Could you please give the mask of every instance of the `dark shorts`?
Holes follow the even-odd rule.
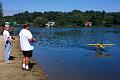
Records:
[[[31,50],[29,51],[22,51],[25,58],[26,57],[32,57],[32,52],[34,51]]]

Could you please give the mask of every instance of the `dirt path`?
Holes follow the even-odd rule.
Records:
[[[0,36],[0,80],[47,80],[47,78],[44,72],[43,72],[42,68],[39,67],[38,64],[35,63],[35,61],[31,60],[31,66],[32,70],[30,71],[24,71],[21,69],[22,63],[21,65],[22,61],[21,61],[23,56],[22,55],[21,50],[19,48],[19,40],[16,36],[16,38],[13,44],[12,45],[12,50],[11,54],[12,52],[11,56],[12,56],[11,58],[12,60],[10,64],[6,64],[4,61],[4,51],[3,42],[3,38],[4,37]]]

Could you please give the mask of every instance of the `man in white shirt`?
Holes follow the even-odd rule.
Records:
[[[11,41],[12,41],[9,31],[9,25],[5,25],[4,31],[3,32],[3,36],[5,49],[5,61],[6,63],[10,63],[10,59],[8,58],[10,58],[11,50]]]
[[[23,29],[21,30],[19,34],[20,38],[20,46],[24,56],[23,59],[22,63],[23,61],[22,69],[25,70],[30,70],[29,67],[30,57],[32,57],[32,52],[34,48],[31,44],[31,42],[35,42],[36,41],[35,37],[34,39],[30,31],[29,30],[29,24],[24,24]]]

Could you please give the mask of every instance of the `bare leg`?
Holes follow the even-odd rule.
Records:
[[[30,58],[28,57],[26,57],[26,69],[30,68],[29,67]]]
[[[26,64],[26,58],[24,56],[23,60],[23,64]]]
[[[26,57],[26,65],[29,65],[30,59],[29,57]]]

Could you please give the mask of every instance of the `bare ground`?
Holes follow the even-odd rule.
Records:
[[[47,76],[46,75],[42,69],[35,61],[31,59],[31,64],[30,62],[31,67],[31,71],[26,71],[21,69],[22,63],[22,58],[23,56],[21,51],[19,47],[19,39],[17,36],[16,38],[12,45],[11,59],[12,59],[11,63],[10,64],[6,64],[4,60],[4,49],[3,42],[3,38],[4,37],[0,36],[0,80],[47,80]]]

